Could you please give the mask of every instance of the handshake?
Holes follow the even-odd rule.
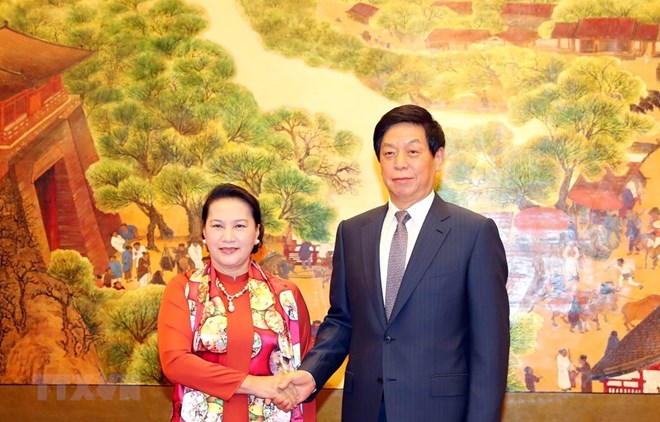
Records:
[[[295,371],[271,376],[256,376],[248,375],[241,387],[237,391],[237,393],[244,394],[251,394],[257,397],[266,399],[266,404],[273,404],[283,411],[290,412],[310,396],[316,387],[314,378],[307,371]]]

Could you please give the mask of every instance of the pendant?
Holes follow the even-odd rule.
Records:
[[[229,312],[233,312],[235,311],[235,307],[232,300],[229,300],[228,303],[228,310]]]

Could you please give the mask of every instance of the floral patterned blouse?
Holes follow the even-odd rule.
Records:
[[[166,288],[159,315],[159,353],[164,373],[175,385],[172,421],[260,421],[267,422],[315,420],[315,403],[304,404],[290,412],[284,412],[254,396],[235,393],[247,375],[270,375],[293,370],[300,364],[301,359],[310,347],[310,320],[307,308],[296,285],[265,273],[253,262],[248,273],[235,279],[215,272],[211,267],[175,277]],[[236,294],[247,284],[248,292],[232,300],[236,311],[227,313],[227,298],[218,287],[218,279],[230,295]]]

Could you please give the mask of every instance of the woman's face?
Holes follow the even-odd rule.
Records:
[[[259,233],[259,228],[253,218],[250,206],[242,200],[235,198],[223,198],[210,203],[207,220],[204,226],[203,231],[210,257],[215,268],[225,274],[232,276],[236,276],[247,273],[251,252],[258,239]]]

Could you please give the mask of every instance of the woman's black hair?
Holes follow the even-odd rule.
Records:
[[[264,229],[262,222],[261,210],[257,198],[245,189],[236,185],[228,183],[217,185],[208,195],[202,209],[202,227],[205,227],[207,220],[210,205],[215,201],[226,198],[233,198],[241,200],[247,204],[250,207],[252,216],[259,228],[258,243],[253,246],[252,253],[257,252],[263,243]]]

